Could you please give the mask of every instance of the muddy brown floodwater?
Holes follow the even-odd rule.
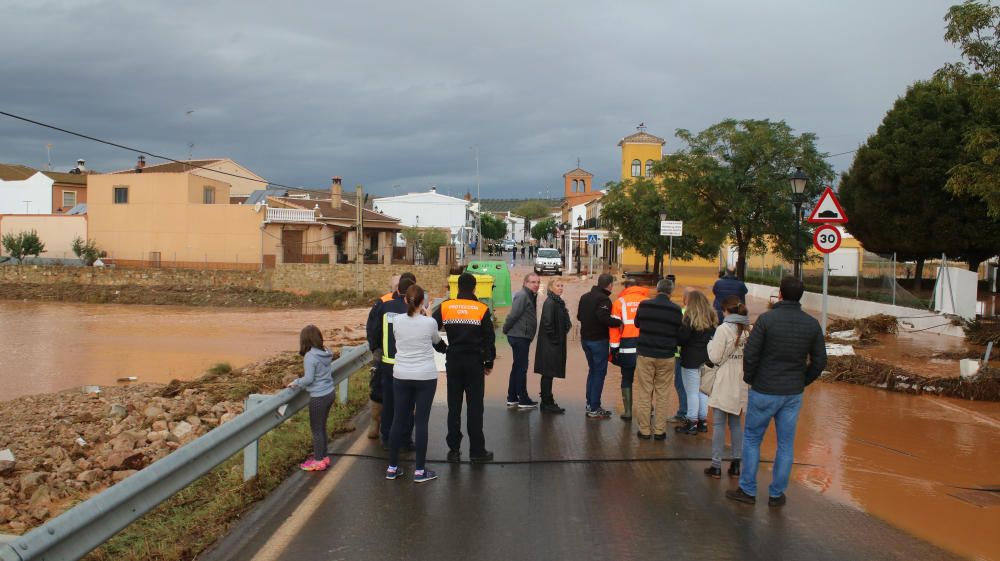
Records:
[[[324,311],[320,310],[239,310],[216,308],[0,301],[0,400],[28,394],[51,392],[84,385],[112,385],[119,377],[136,376],[140,382],[167,382],[174,378],[193,379],[217,362],[229,362],[234,368],[283,350],[297,350],[299,332],[304,325],[314,323],[322,329],[363,326],[367,310]]]
[[[867,512],[914,535],[966,557],[979,560],[1000,560],[1000,411],[1000,403],[983,403],[931,396],[919,396],[845,384],[819,382],[807,388],[796,437],[794,480],[824,496]],[[968,349],[961,339],[921,332],[896,336],[881,336],[879,346],[866,348],[862,353],[926,375],[957,376],[958,361],[929,359],[937,352],[961,352]],[[586,367],[577,337],[569,342],[569,377],[558,390],[565,400],[582,399]],[[574,325],[579,297],[594,281],[569,282],[564,295]],[[610,366],[603,396],[620,409],[618,368]],[[690,284],[709,293],[713,279],[709,274],[678,274],[679,289]],[[493,395],[504,396],[510,359],[498,367],[501,377],[487,381]],[[773,427],[766,435],[761,454],[765,458],[773,458],[775,444]],[[768,308],[765,300],[748,301],[753,319]],[[770,480],[769,468],[762,465],[758,482],[763,488]],[[537,382],[529,378],[529,386],[535,392]],[[671,394],[671,411],[676,407],[676,398]],[[498,349],[499,355],[509,354],[509,349]]]

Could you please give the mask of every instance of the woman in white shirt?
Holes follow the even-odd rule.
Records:
[[[408,308],[407,315],[396,315],[392,319],[396,350],[393,374],[394,417],[390,431],[389,454],[389,464],[385,478],[392,480],[403,475],[403,471],[398,465],[399,452],[411,424],[410,417],[414,417],[412,424],[415,429],[416,462],[413,482],[420,483],[437,479],[435,471],[425,469],[425,462],[428,437],[428,424],[431,406],[436,390],[438,372],[434,360],[434,351],[445,352],[447,346],[441,339],[436,321],[426,315],[423,306],[425,298],[424,290],[419,285],[413,285],[406,291],[405,298]]]

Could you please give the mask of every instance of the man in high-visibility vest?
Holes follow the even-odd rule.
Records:
[[[485,377],[492,371],[496,354],[493,324],[488,306],[479,301],[475,295],[476,277],[469,273],[462,273],[458,279],[458,293],[456,298],[445,300],[432,316],[446,332],[448,337],[446,364],[448,415],[447,421],[448,431],[446,439],[449,449],[447,457],[450,462],[460,461],[460,447],[463,436],[461,430],[461,418],[463,399],[466,403],[467,429],[470,445],[470,461],[475,462],[489,462],[494,458],[493,452],[486,449],[483,428]]]
[[[380,435],[382,440],[383,447],[388,447],[389,435],[394,415],[393,372],[396,350],[393,332],[393,323],[396,316],[407,313],[407,306],[404,300],[404,293],[416,282],[413,273],[404,273],[400,278],[397,290],[388,301],[381,304],[377,313],[374,335],[369,337],[368,344],[376,359],[376,376],[381,384],[382,404]],[[411,437],[409,444],[404,445],[404,450],[413,448]],[[412,436],[412,424],[405,433]]]
[[[611,317],[621,320],[621,325],[609,328],[612,362],[621,368],[621,388],[624,410],[620,418],[625,421],[631,421],[632,417],[633,382],[636,363],[639,330],[634,321],[636,312],[640,303],[649,297],[646,287],[639,286],[636,280],[627,277],[624,283],[624,289],[612,303]]]
[[[381,380],[377,366],[380,361],[381,356],[376,356],[373,361],[372,372],[370,379],[370,422],[368,434],[369,439],[379,438],[383,404]],[[379,298],[372,306],[366,322],[366,337],[370,350],[374,353],[381,348],[376,336],[378,320],[382,306],[391,300],[398,292],[398,287],[401,276],[396,274],[390,281],[390,291]]]

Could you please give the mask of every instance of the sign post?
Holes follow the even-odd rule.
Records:
[[[838,249],[842,240],[840,232],[838,228],[827,224],[821,226],[814,231],[814,245],[816,249],[824,254],[824,267],[822,281],[823,293],[822,302],[821,325],[824,335],[826,334],[828,301],[828,285],[830,254]]]
[[[664,220],[660,222],[660,236],[669,236],[669,250],[668,275],[672,273],[672,242],[674,236],[683,236],[683,221],[672,221]]]
[[[594,255],[596,248],[599,243],[599,238],[598,234],[588,234],[588,238],[587,242],[591,247],[589,248],[590,256],[590,260],[588,272],[589,276],[593,274],[593,265]]]

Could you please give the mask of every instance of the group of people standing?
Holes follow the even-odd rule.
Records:
[[[826,362],[825,343],[819,323],[801,309],[802,281],[788,276],[780,282],[779,301],[751,327],[745,302],[746,286],[731,274],[716,282],[714,308],[702,291],[686,290],[681,307],[670,299],[675,285],[669,278],[658,281],[653,294],[630,278],[612,303],[613,275],[601,274],[595,286],[581,297],[577,311],[582,349],[587,359],[586,416],[599,421],[613,416],[601,403],[609,362],[621,368],[622,421],[636,421],[638,439],[666,440],[667,422],[679,423],[674,432],[691,436],[708,431],[708,408],[713,409],[712,460],[704,472],[710,477],[721,478],[727,426],[733,447],[727,475],[739,479],[739,488],[725,492],[728,498],[745,503],[755,503],[760,443],[772,417],[775,421],[778,443],[768,501],[770,506],[783,506],[793,459],[793,441],[804,388],[818,378]],[[369,315],[366,338],[377,362],[371,385],[373,427],[368,437],[381,439],[390,456],[385,479],[396,479],[404,474],[398,460],[401,448],[416,451],[414,482],[432,481],[438,475],[425,467],[428,420],[437,382],[434,352],[446,354],[449,462],[461,460],[461,416],[464,401],[472,462],[491,462],[494,454],[486,449],[482,423],[485,376],[491,373],[496,354],[492,319],[489,308],[475,297],[476,276],[466,273],[459,276],[457,298],[446,300],[431,314],[426,295],[412,274],[406,273],[394,280],[394,289],[375,303]],[[509,408],[535,409],[554,414],[566,413],[553,396],[553,381],[567,377],[567,337],[572,324],[563,296],[564,282],[560,277],[549,280],[540,315],[537,301],[541,280],[536,273],[527,274],[502,327],[513,353],[506,404]],[[314,456],[301,465],[303,470],[322,470],[329,466],[324,426],[332,400],[331,358],[316,327],[307,325],[300,337],[300,352],[304,357],[305,375],[288,385],[306,388],[310,393],[310,416],[314,437]],[[532,400],[526,383],[531,343],[537,336],[533,371],[541,376],[539,386],[541,403]],[[672,418],[667,414],[670,385],[674,385],[682,408]],[[447,345],[439,336],[442,329],[448,336]]]
[[[755,502],[759,447],[770,420],[775,419],[778,444],[772,484],[769,488],[769,506],[783,506],[793,457],[794,434],[804,388],[818,377],[826,363],[825,344],[819,322],[801,310],[802,282],[789,276],[781,281],[778,303],[751,327],[745,301],[747,286],[730,270],[713,286],[714,304],[699,290],[685,290],[681,307],[670,299],[675,285],[669,278],[659,281],[653,294],[630,278],[612,303],[613,276],[601,274],[595,286],[580,298],[577,314],[582,349],[587,359],[586,417],[607,420],[613,414],[602,407],[601,398],[609,362],[621,368],[622,421],[636,420],[638,439],[666,440],[667,422],[677,423],[677,434],[694,435],[708,431],[708,408],[713,409],[712,459],[704,474],[720,479],[728,426],[732,448],[728,476],[739,479],[738,489],[726,492],[728,498],[743,502]],[[534,371],[540,375],[541,411],[558,414],[566,411],[553,400],[552,380],[566,377],[566,340],[572,324],[563,297],[563,279],[551,279],[539,321],[536,315],[540,278],[534,273],[526,275],[503,327],[513,353],[506,406],[529,410],[540,405],[527,393],[527,376],[530,342],[537,335]],[[666,415],[671,384],[677,392],[680,408],[672,418]]]

